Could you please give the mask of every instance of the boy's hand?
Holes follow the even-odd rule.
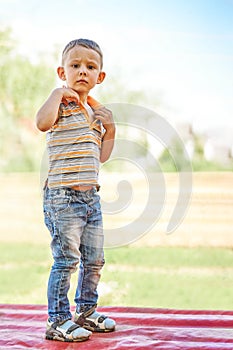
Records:
[[[75,101],[77,104],[81,101],[80,100],[78,93],[72,89],[65,86],[64,85],[61,89],[60,87],[63,98],[64,99],[69,102]]]
[[[101,121],[106,131],[115,131],[115,126],[112,113],[110,110],[105,107],[98,108],[100,109],[95,110],[95,118]]]
[[[100,109],[95,110],[95,118],[101,121],[103,126],[104,127],[106,131],[102,139],[101,152],[100,156],[100,160],[102,163],[108,160],[111,154],[113,148],[115,135],[115,126],[112,113],[111,111],[104,107],[98,108]]]
[[[59,107],[60,104],[63,99],[69,102],[73,101],[77,102],[78,105],[79,103],[79,97],[78,93],[73,90],[73,89],[65,87],[61,87],[63,88],[57,88],[53,90],[48,98],[42,106],[37,113],[36,118],[36,124],[39,130],[43,131],[47,131],[48,130],[53,126],[56,121],[58,117],[58,113]]]

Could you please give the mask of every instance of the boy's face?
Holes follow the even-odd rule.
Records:
[[[95,51],[91,49],[80,46],[74,46],[66,55],[64,62],[64,66],[58,68],[58,74],[61,79],[67,81],[67,87],[71,88],[77,92],[83,94],[88,94],[91,89],[97,84],[101,83],[105,77],[105,73],[101,71],[101,58],[99,54]]]

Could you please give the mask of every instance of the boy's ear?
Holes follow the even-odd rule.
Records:
[[[102,83],[105,78],[106,74],[106,73],[101,71],[99,74],[98,81],[97,79],[97,84],[98,84]]]
[[[57,73],[60,79],[64,81],[66,80],[65,74],[64,67],[59,66],[57,69]]]

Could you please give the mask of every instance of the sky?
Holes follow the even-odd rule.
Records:
[[[66,43],[75,38],[83,37],[92,39],[98,42],[104,53],[104,68],[108,76],[118,77],[127,84],[127,89],[142,91],[148,95],[153,100],[161,99],[161,105],[154,108],[157,113],[174,122],[190,122],[194,128],[201,131],[210,129],[233,128],[233,0],[93,0],[49,0],[45,1],[37,0],[0,0],[0,27],[8,26],[12,28],[12,36],[17,39],[19,52],[35,60],[41,52],[49,60],[56,48],[62,50]],[[142,106],[146,107],[142,98]],[[117,100],[108,102],[122,102]]]

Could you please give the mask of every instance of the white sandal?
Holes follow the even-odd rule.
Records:
[[[66,320],[66,321],[60,323],[58,322],[51,322],[47,321],[46,339],[51,340],[56,340],[66,342],[79,342],[84,341],[89,339],[89,338],[92,333],[89,331],[81,327],[70,320]]]
[[[115,330],[115,328],[116,324],[114,320],[106,316],[95,311],[96,305],[86,312],[80,313],[75,312],[74,318],[74,322],[80,326],[84,328],[93,332],[111,332]]]

